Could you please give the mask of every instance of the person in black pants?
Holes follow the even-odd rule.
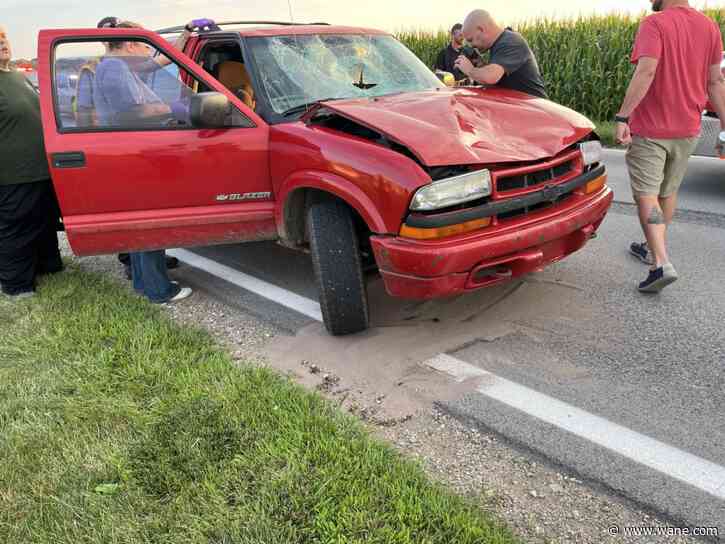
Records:
[[[4,30],[0,27],[0,288],[5,295],[16,298],[28,297],[34,295],[36,279],[39,275],[60,272],[63,268],[59,250],[56,230],[59,222],[59,211],[55,194],[50,179],[44,144],[38,93],[23,75],[10,67],[12,52],[10,43]]]

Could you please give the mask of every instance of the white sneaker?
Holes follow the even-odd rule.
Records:
[[[191,296],[193,292],[192,288],[186,287],[182,287],[178,293],[172,298],[167,302],[172,303],[180,301],[185,299]]]

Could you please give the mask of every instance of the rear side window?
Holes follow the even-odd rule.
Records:
[[[96,131],[189,129],[193,129],[190,115],[193,98],[201,84],[190,72],[170,60],[152,45],[142,40],[102,42],[95,41],[62,43],[56,46],[53,64],[55,113],[59,129],[73,132]],[[252,122],[232,105],[229,113],[228,126],[253,126]]]

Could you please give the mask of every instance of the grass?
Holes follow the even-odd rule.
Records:
[[[197,543],[201,544],[372,543],[513,543],[509,531],[470,502],[427,480],[421,468],[370,437],[356,420],[269,370],[249,365],[238,369],[205,332],[178,326],[149,304],[99,276],[72,270],[44,281],[36,299],[16,302],[0,300],[0,543],[31,544]]]

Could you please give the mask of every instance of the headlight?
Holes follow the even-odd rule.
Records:
[[[491,194],[491,174],[486,169],[438,181],[421,188],[415,193],[411,205],[411,210],[418,211],[430,211],[445,208],[486,197]]]
[[[593,140],[586,142],[580,143],[579,147],[582,154],[583,161],[585,165],[589,165],[601,162],[603,151],[602,145],[600,141]]]

